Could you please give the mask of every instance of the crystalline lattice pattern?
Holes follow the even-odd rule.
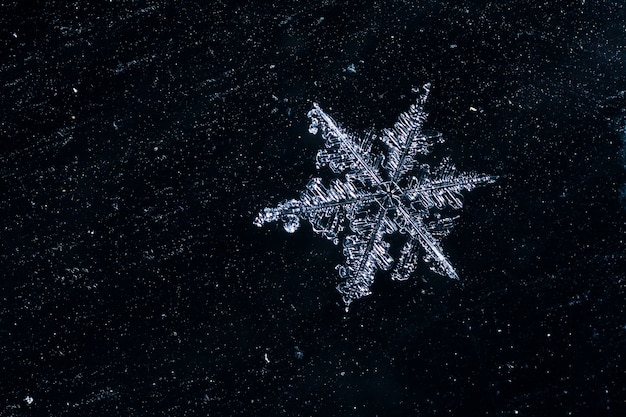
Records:
[[[286,200],[274,208],[264,208],[253,221],[256,226],[281,219],[287,232],[294,233],[302,220],[307,220],[315,230],[338,245],[343,237],[343,253],[346,258],[345,264],[336,266],[342,281],[337,287],[347,307],[354,300],[370,294],[370,288],[377,270],[391,270],[392,280],[406,280],[411,276],[421,257],[434,272],[458,280],[458,275],[442,250],[440,241],[452,228],[454,219],[441,212],[444,208],[459,209],[463,205],[461,192],[495,180],[495,176],[458,172],[449,159],[444,159],[437,168],[421,162],[435,143],[443,141],[441,134],[423,129],[427,114],[423,109],[431,86],[426,84],[416,102],[407,112],[401,114],[392,129],[385,129],[378,135],[358,136],[344,129],[315,103],[308,115],[311,121],[310,132],[314,134],[321,133],[326,147],[317,153],[316,164],[319,169],[327,166],[336,176],[326,188],[320,178],[312,178],[298,199]],[[390,245],[384,237],[397,233],[402,234],[406,241],[396,262],[389,254]],[[386,153],[378,153],[373,150],[376,140],[384,146]]]

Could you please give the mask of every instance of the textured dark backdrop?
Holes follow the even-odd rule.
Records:
[[[222,1],[111,1],[1,2],[0,15],[0,416],[284,416],[617,416],[625,414],[625,172],[626,10],[623,1],[509,2],[373,1],[368,3],[332,1],[263,3]],[[432,82],[428,123],[448,139],[438,152],[452,156],[460,169],[501,175],[499,182],[468,194],[458,227],[443,243],[463,282],[450,282],[423,269],[411,282],[392,283],[381,273],[371,297],[357,301],[345,315],[337,292],[334,266],[342,261],[340,250],[305,227],[291,236],[278,227],[255,228],[251,222],[260,208],[294,196],[314,173],[314,156],[321,140],[308,134],[306,114],[313,100],[354,131],[387,127],[415,100],[410,88]]]

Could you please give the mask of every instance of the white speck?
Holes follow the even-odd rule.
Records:
[[[547,337],[551,337],[551,333],[547,333]]]
[[[351,63],[347,68],[346,70],[351,73],[356,73],[356,69],[355,65]]]
[[[158,151],[159,147],[158,149],[158,146],[155,146],[153,149],[155,152]]]
[[[31,405],[34,401],[34,399],[30,396],[26,396],[24,399],[25,402],[29,405]]]
[[[472,106],[469,107],[470,111],[476,112],[477,110],[478,109]]]
[[[114,120],[113,125],[114,129],[117,130],[118,130],[118,126]]]
[[[73,86],[72,90],[75,94],[78,93],[78,90],[74,87]]]
[[[450,47],[452,49],[457,48],[457,44],[451,44]]]
[[[15,39],[16,38],[18,37],[17,33],[13,32],[15,33],[12,33],[12,35]]]
[[[265,362],[269,364],[270,362],[267,352],[266,354],[265,352],[264,357]]]

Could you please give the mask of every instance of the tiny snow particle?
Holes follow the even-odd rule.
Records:
[[[30,396],[26,396],[24,399],[25,402],[29,405],[31,405],[34,401],[34,399]]]

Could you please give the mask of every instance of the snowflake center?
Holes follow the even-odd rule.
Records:
[[[385,208],[389,209],[392,208],[397,207],[401,204],[401,200],[405,192],[399,187],[397,183],[390,181],[382,184],[381,188],[384,193],[386,198],[384,199],[385,203]]]

